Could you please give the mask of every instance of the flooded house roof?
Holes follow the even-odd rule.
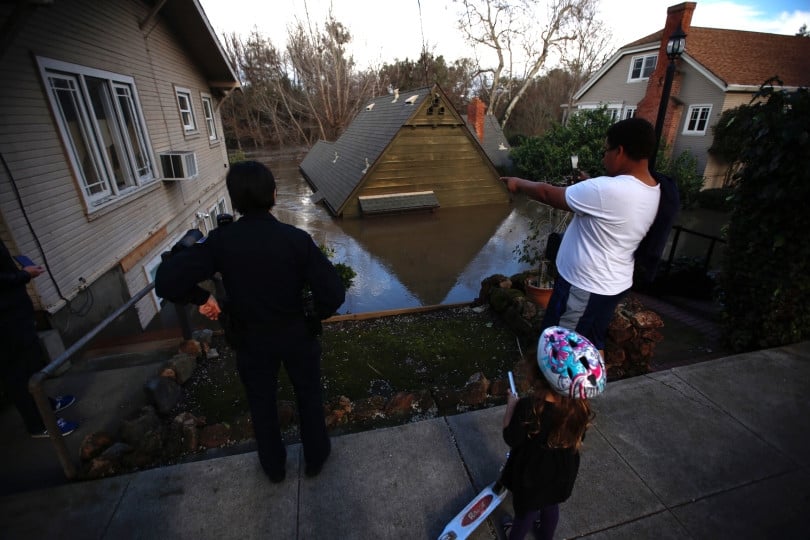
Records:
[[[435,85],[404,92],[399,91],[370,100],[357,115],[342,135],[334,142],[318,141],[301,162],[300,170],[314,191],[313,199],[324,203],[333,215],[342,215],[347,204],[357,202],[363,214],[396,212],[440,207],[438,195],[432,191],[446,179],[435,169],[426,169],[426,164],[441,158],[450,149],[445,137],[455,137],[454,145],[465,144],[468,152],[477,154],[497,181],[497,175],[494,166],[502,161],[506,142],[494,118],[496,129],[487,123],[486,136],[483,141],[474,134],[474,129],[451,108],[446,97],[439,87]],[[394,144],[398,140],[403,141],[401,131],[405,128],[431,127],[450,126],[450,130],[433,130],[430,136],[417,142]],[[404,169],[399,173],[385,173],[399,175],[384,188],[379,187],[379,175],[375,179],[375,169],[382,163],[396,163]],[[460,197],[444,197],[448,204],[467,203]],[[424,161],[413,157],[415,147],[425,154]],[[371,182],[378,182],[373,194],[367,192]],[[423,116],[432,109],[437,110],[434,116]],[[464,135],[463,142],[458,142],[458,134]],[[409,150],[403,150],[402,145],[408,145]],[[402,151],[408,154],[408,158],[403,157]],[[431,180],[431,173],[437,173]]]
[[[336,214],[399,130],[431,93],[429,86],[415,90],[381,96],[370,101],[335,142],[318,141],[302,161],[300,168],[315,192],[316,198],[322,199],[332,212]]]
[[[512,161],[509,155],[511,148],[505,136],[497,119],[494,115],[485,115],[483,127],[483,141],[479,136],[479,141],[488,157],[496,167],[506,169],[512,166]],[[475,126],[472,125],[469,119],[469,115],[461,115],[470,130],[476,134]]]

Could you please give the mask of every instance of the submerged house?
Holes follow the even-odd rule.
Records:
[[[349,217],[450,207],[509,203],[508,191],[499,179],[499,173],[481,143],[438,86],[434,86],[375,98],[368,103],[336,142],[318,141],[301,163],[300,170],[315,193],[313,198],[323,202],[333,216]]]
[[[39,330],[56,331],[67,346],[151,283],[162,252],[168,250],[190,227],[206,232],[216,225],[215,215],[230,210],[224,179],[229,164],[218,108],[239,82],[198,0],[123,0],[100,2],[93,0],[58,0],[49,2],[0,2],[0,76],[4,83],[0,92],[0,158],[0,236],[13,255],[25,254],[38,264],[47,265],[48,271],[28,284],[37,313]],[[160,310],[159,299],[151,293],[116,321],[124,333],[141,332]]]

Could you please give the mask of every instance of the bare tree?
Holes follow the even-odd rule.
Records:
[[[330,14],[322,28],[313,28],[309,21],[304,22],[298,21],[290,30],[288,35],[287,56],[295,85],[301,90],[300,95],[290,95],[287,105],[291,111],[307,116],[313,124],[313,128],[320,138],[334,140],[345,129],[371,94],[376,78],[372,72],[356,73],[353,58],[346,55],[346,46],[352,38],[347,28]]]
[[[598,20],[593,13],[574,29],[575,39],[568,42],[562,51],[560,63],[562,68],[570,74],[572,83],[566,98],[569,112],[573,105],[573,97],[576,92],[601,66],[605,64],[613,53],[610,43],[613,35],[603,22]]]
[[[457,110],[462,110],[469,99],[473,84],[474,62],[470,59],[459,59],[448,65],[443,55],[435,56],[430,52],[422,52],[418,60],[411,60],[407,58],[403,60],[396,59],[392,64],[384,63],[378,70],[378,78],[382,87],[399,88],[402,92],[434,84],[438,84],[445,92]]]
[[[569,43],[590,32],[597,32],[596,21],[596,0],[509,0],[454,0],[463,7],[459,23],[467,41],[477,49],[483,48],[494,54],[496,59],[492,67],[482,67],[478,72],[485,76],[484,93],[489,99],[488,113],[492,114],[501,109],[501,102],[506,102],[501,119],[501,125],[505,126],[515,107],[550,58],[562,56]],[[516,73],[516,65],[522,69],[522,73]]]

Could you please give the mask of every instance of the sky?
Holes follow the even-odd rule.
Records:
[[[451,0],[288,0],[270,2],[265,0],[199,0],[221,42],[223,34],[237,33],[246,37],[255,27],[278,47],[283,46],[289,25],[297,19],[305,21],[307,6],[312,22],[322,25],[331,4],[335,18],[349,28],[353,39],[349,50],[359,67],[378,66],[395,59],[418,58],[424,41],[429,50],[451,62],[460,57],[474,57],[470,47],[465,44],[455,22],[457,5]],[[810,27],[810,0],[699,0],[692,19],[692,26],[732,29],[794,35],[804,23]],[[667,7],[681,3],[677,0],[635,0],[629,10],[627,0],[600,0],[600,16],[613,35],[613,49],[661,29],[665,21]]]

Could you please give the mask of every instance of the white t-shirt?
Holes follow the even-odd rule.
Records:
[[[565,233],[556,261],[559,274],[573,285],[588,292],[605,295],[619,294],[632,286],[635,251],[651,225],[658,211],[660,192],[659,186],[649,186],[629,174],[615,177],[599,177],[580,182],[567,188],[565,194],[566,202],[575,214]]]

